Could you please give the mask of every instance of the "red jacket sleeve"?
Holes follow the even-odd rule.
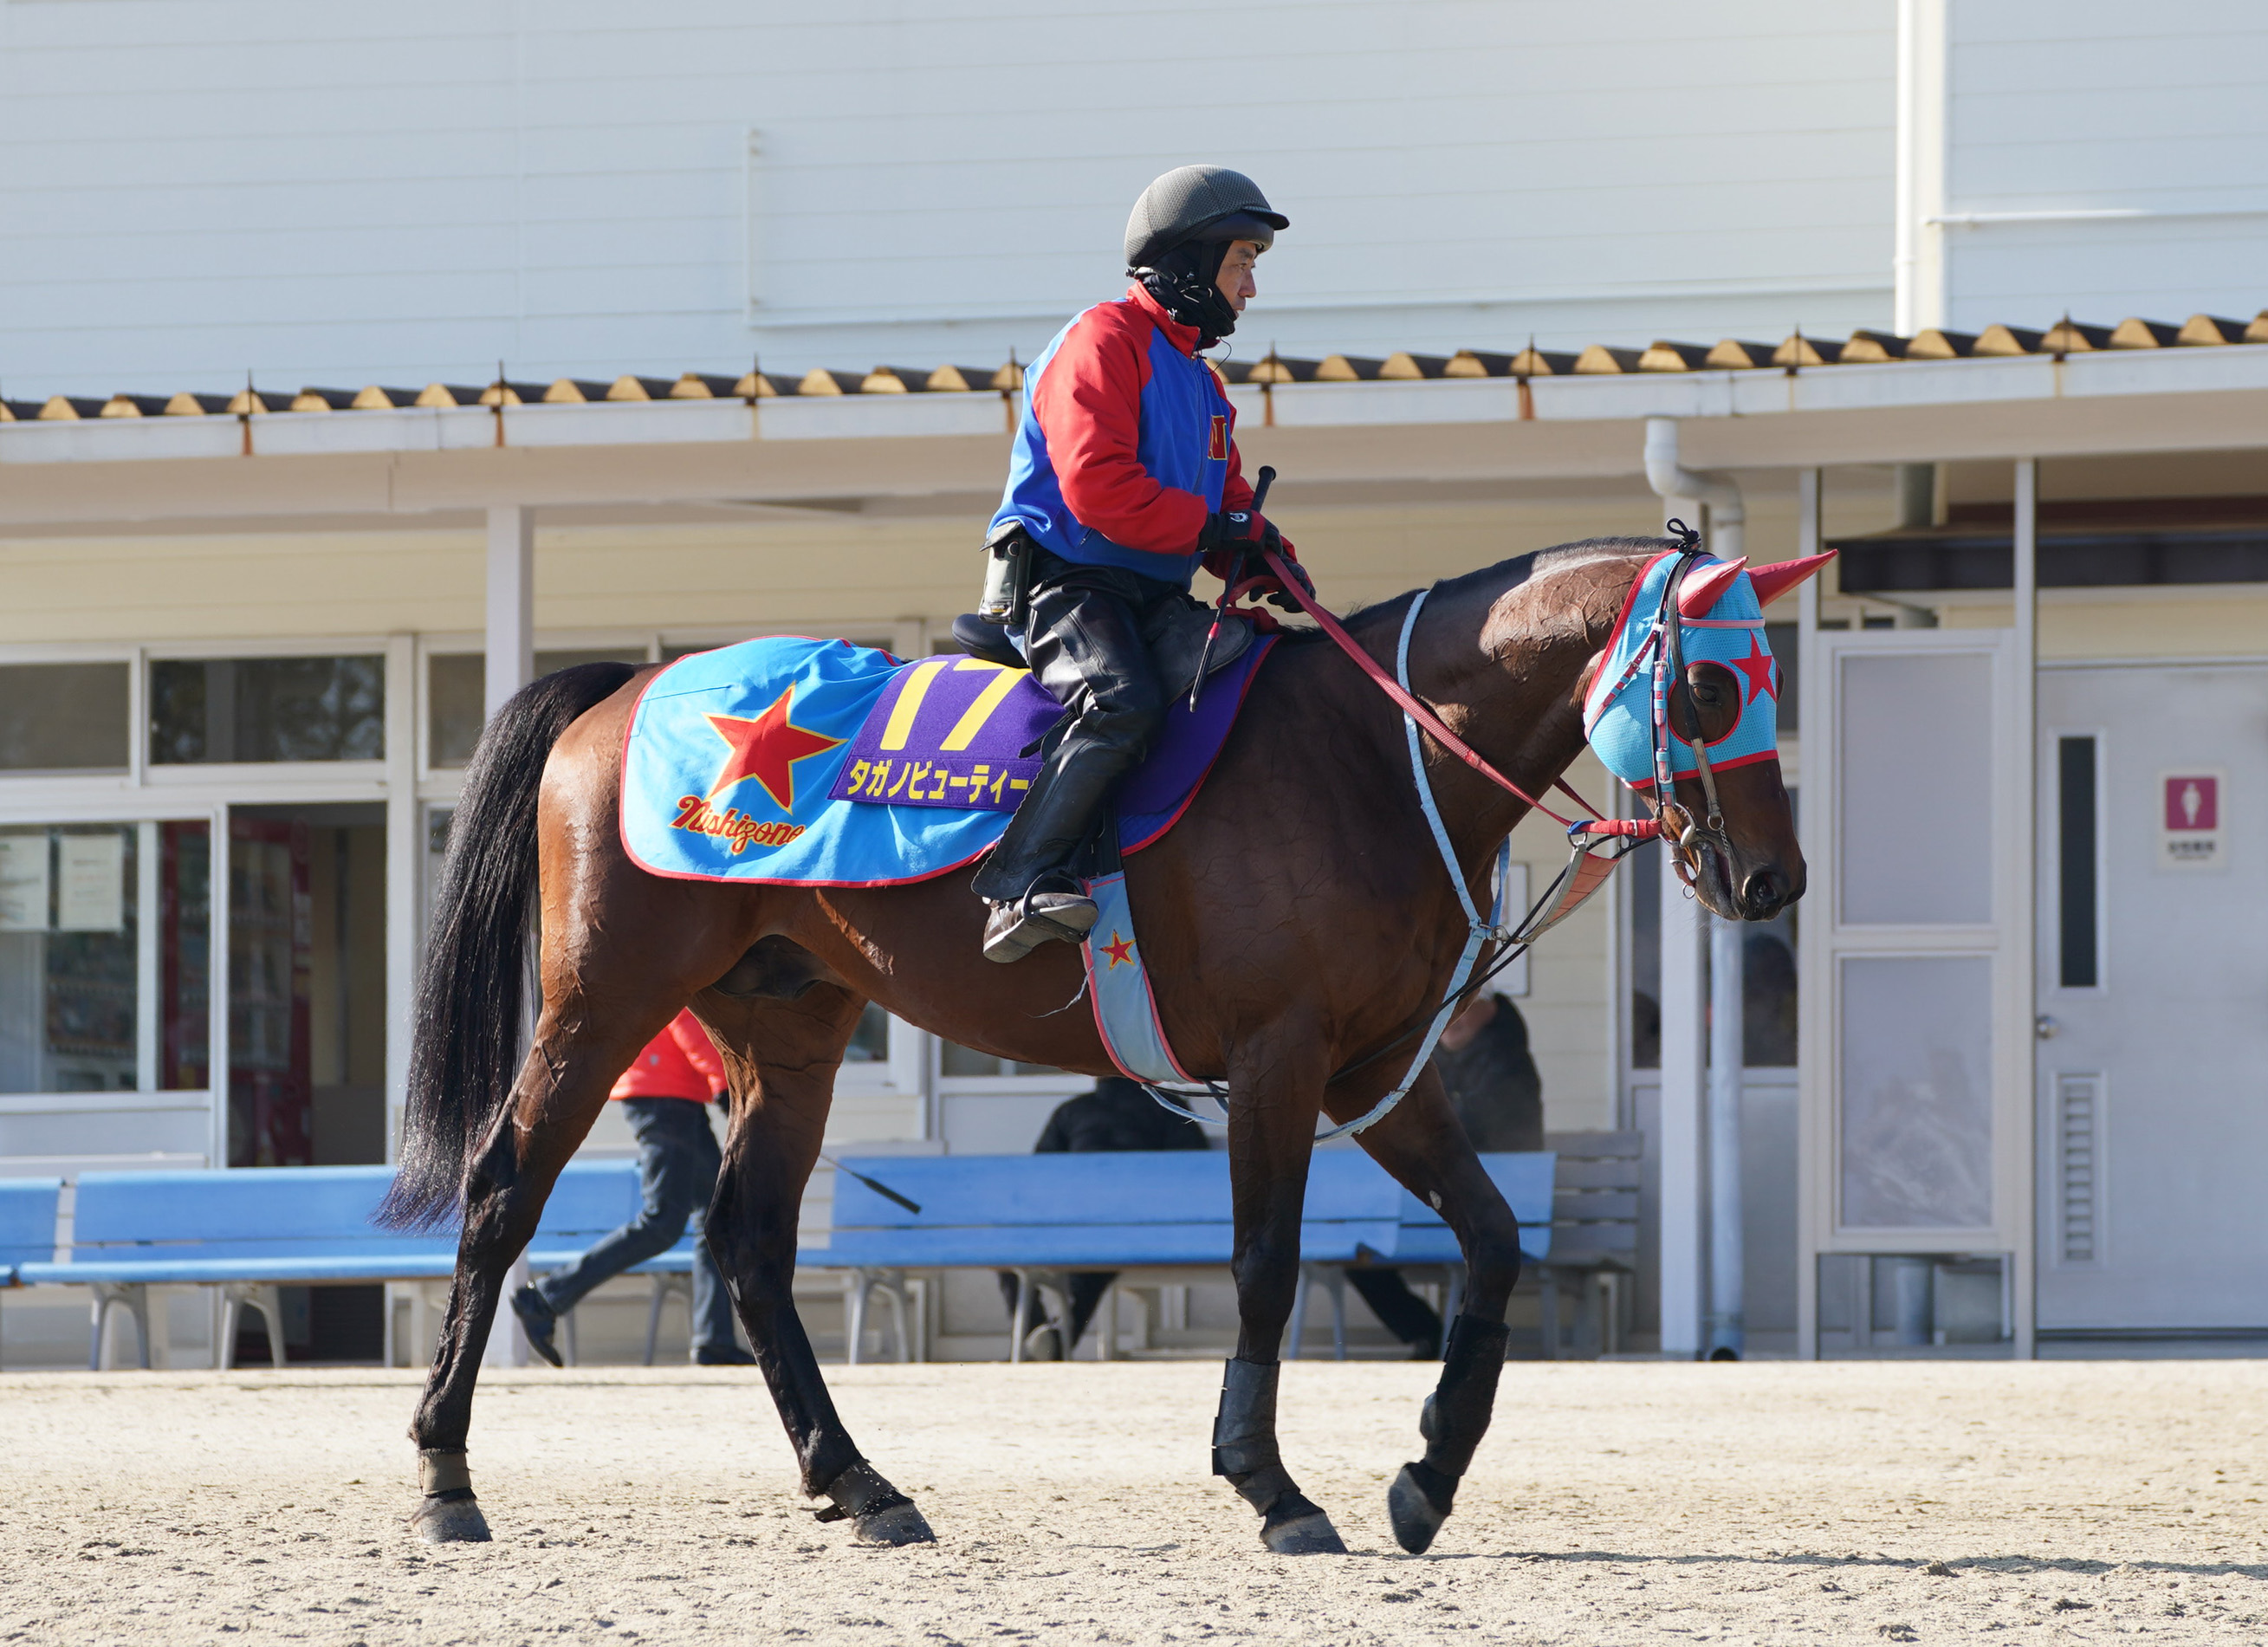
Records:
[[[668,1027],[668,1032],[696,1073],[708,1082],[712,1098],[723,1094],[728,1085],[721,1059],[703,1027],[689,1011],[681,1011]]]
[[[1146,372],[1147,322],[1109,304],[1086,313],[1063,341],[1042,375],[1031,404],[1065,503],[1078,520],[1125,548],[1177,557],[1192,552],[1209,513],[1199,494],[1165,487],[1145,470],[1138,458],[1140,399]]]

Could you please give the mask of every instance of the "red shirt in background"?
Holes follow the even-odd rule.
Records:
[[[627,1071],[616,1082],[609,1094],[611,1099],[668,1098],[703,1103],[725,1092],[726,1080],[722,1062],[706,1032],[689,1010],[681,1011],[670,1026],[640,1052]]]

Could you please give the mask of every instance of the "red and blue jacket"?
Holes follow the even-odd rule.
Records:
[[[1136,284],[1124,298],[1085,310],[1060,332],[1026,372],[1024,408],[1013,442],[1009,478],[993,526],[1015,519],[1046,549],[1072,563],[1114,566],[1188,588],[1196,570],[1199,537],[1211,513],[1248,510],[1253,490],[1242,475],[1233,437],[1234,412],[1211,364],[1197,356],[1198,331],[1176,322],[1146,290]],[[1258,536],[1263,522],[1253,517],[1250,535]]]

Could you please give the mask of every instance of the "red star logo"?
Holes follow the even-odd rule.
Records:
[[[826,737],[793,725],[791,719],[793,689],[791,686],[755,719],[711,714],[705,718],[732,750],[706,798],[711,800],[747,778],[755,778],[782,812],[793,812],[795,790],[792,763],[840,746],[845,740]]]
[[[1123,962],[1130,963],[1133,960],[1133,945],[1114,929],[1112,936],[1112,942],[1102,946],[1102,952],[1108,956],[1110,967],[1114,969]]]
[[[1762,694],[1777,701],[1774,659],[1769,650],[1761,646],[1756,636],[1751,632],[1747,637],[1750,640],[1751,652],[1748,657],[1731,660],[1733,667],[1747,679],[1749,687],[1742,707]]]

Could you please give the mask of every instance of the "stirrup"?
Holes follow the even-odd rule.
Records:
[[[1099,917],[1099,907],[1081,892],[1049,890],[1036,885],[1018,900],[994,901],[987,923],[983,952],[988,960],[1004,964],[1019,960],[1045,942],[1082,942]],[[1044,907],[1035,902],[1042,897],[1049,901]]]

